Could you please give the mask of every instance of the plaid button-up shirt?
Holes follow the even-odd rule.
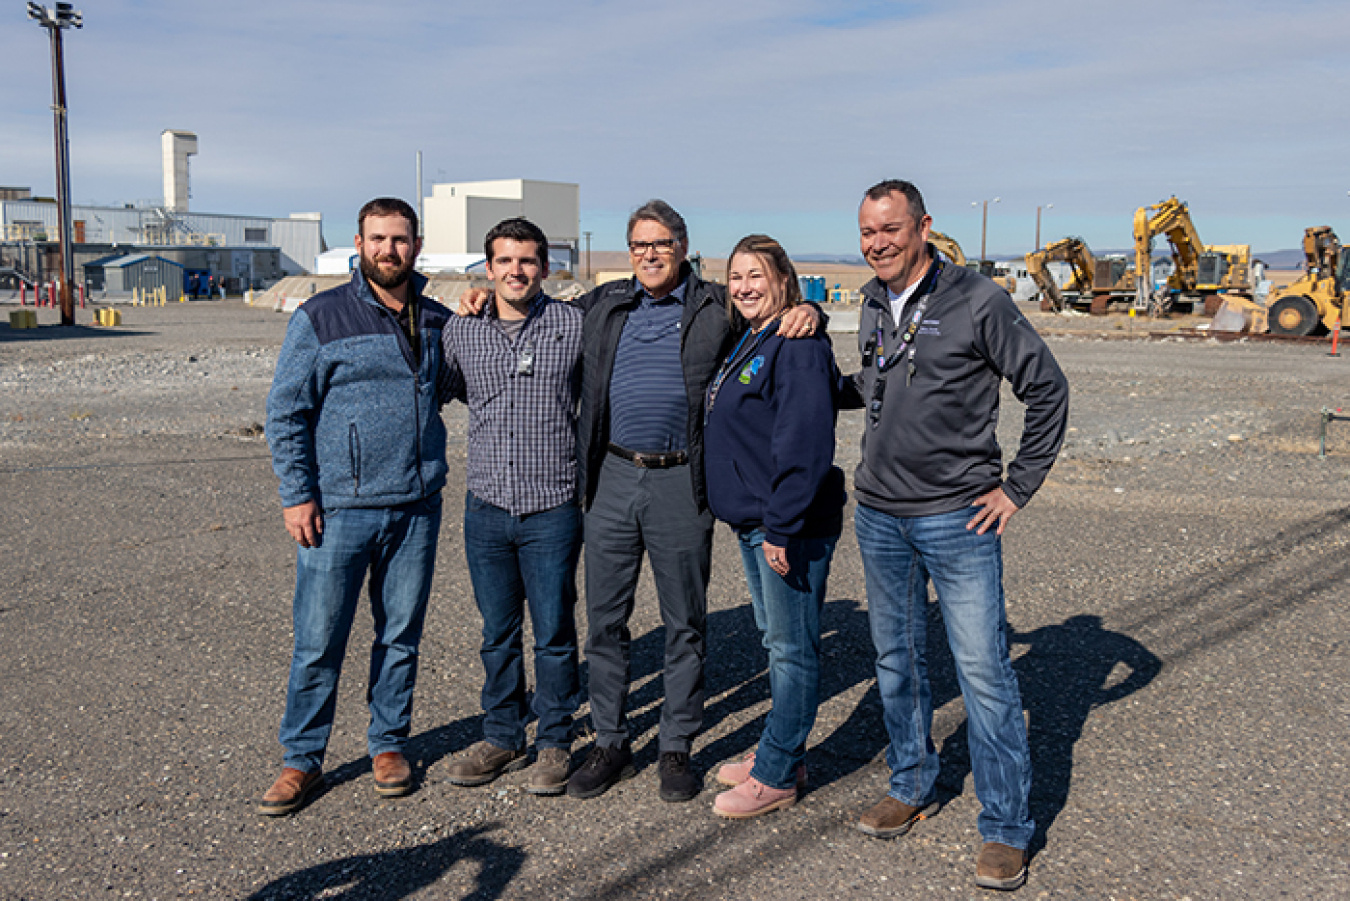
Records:
[[[482,500],[518,516],[548,510],[575,498],[577,481],[575,433],[580,386],[583,312],[577,307],[540,295],[534,300],[524,326],[513,341],[499,323],[493,301],[477,316],[451,316],[441,335],[445,359],[439,391],[442,404],[454,398],[467,404],[469,413],[467,441],[466,480],[468,490]]]

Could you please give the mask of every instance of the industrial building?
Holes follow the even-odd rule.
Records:
[[[72,205],[72,229],[76,279],[85,282],[81,267],[96,260],[106,269],[109,259],[122,255],[150,255],[181,265],[185,277],[224,279],[229,291],[263,287],[285,276],[310,273],[316,257],[327,249],[323,242],[321,214],[301,213],[285,218],[194,212],[189,209],[188,157],[198,152],[195,134],[167,129],[162,135],[164,190],[163,203],[114,206]],[[28,188],[0,188],[0,286],[21,281],[37,285],[59,276],[58,208],[54,199],[33,197]]]
[[[550,271],[575,273],[579,258],[580,227],[579,210],[579,184],[522,179],[500,180],[435,184],[423,203],[423,257],[447,254],[482,256],[486,233],[501,220],[514,217],[525,217],[539,226],[549,238]]]

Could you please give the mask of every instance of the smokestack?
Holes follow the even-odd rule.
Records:
[[[184,131],[166,130],[162,134],[162,165],[163,173],[164,205],[169,211],[186,212],[189,208],[189,178],[188,157],[198,153],[198,140],[194,133]]]

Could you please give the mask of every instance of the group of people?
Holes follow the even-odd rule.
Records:
[[[877,838],[899,837],[938,808],[926,655],[928,583],[936,590],[967,711],[981,835],[976,884],[1014,890],[1026,880],[1031,766],[1020,695],[1008,650],[1000,539],[1010,517],[1029,501],[1057,457],[1067,418],[1067,383],[1046,346],[1003,289],[972,271],[943,263],[928,242],[931,220],[914,185],[893,179],[868,189],[859,208],[860,248],[877,277],[865,287],[859,330],[860,373],[841,376],[818,307],[802,302],[795,270],[783,246],[764,234],[744,237],[728,258],[726,286],[703,280],[689,267],[686,223],[670,205],[654,199],[632,213],[626,231],[634,278],[604,283],[572,304],[547,298],[548,238],[525,218],[503,220],[484,239],[492,291],[470,291],[453,313],[424,295],[425,280],[412,269],[420,248],[417,215],[405,202],[384,197],[367,203],[358,216],[358,269],[348,284],[311,297],[291,319],[268,401],[267,429],[288,531],[298,544],[292,665],[281,729],[284,770],[258,804],[265,816],[294,813],[319,792],[339,673],[360,590],[368,578],[375,632],[370,658],[368,745],[377,795],[392,797],[412,792],[415,777],[406,756],[419,643],[429,598],[447,467],[441,405],[457,400],[468,405],[464,545],[482,625],[483,738],[440,767],[446,782],[474,787],[526,766],[525,790],[593,799],[635,773],[627,714],[631,619],[644,554],[651,566],[665,638],[658,772],[661,799],[688,802],[704,785],[689,756],[703,716],[707,601],[714,521],[725,521],[737,536],[754,617],[768,652],[772,706],[755,750],[717,769],[716,815],[746,819],[793,805],[806,781],[806,743],[815,720],[820,680],[821,618],[831,560],[843,528],[846,480],[833,460],[838,409],[866,410],[854,525],[864,569],[891,774],[888,794],[858,818],[858,829]],[[584,549],[591,746],[581,765],[572,767],[573,718],[582,700],[575,619],[577,563]],[[1005,472],[995,432],[1003,379],[1027,408],[1020,448]],[[530,709],[522,637],[527,607],[533,632],[535,685]],[[524,726],[536,718],[533,759]]]

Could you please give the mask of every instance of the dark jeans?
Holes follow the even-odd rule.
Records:
[[[320,769],[333,723],[338,680],[362,585],[368,572],[375,636],[371,651],[367,698],[371,717],[367,741],[369,755],[402,750],[409,734],[419,646],[429,597],[442,509],[440,495],[395,507],[326,510],[321,541],[316,547],[298,549],[296,586],[293,604],[294,648],[286,701],[279,737],[285,749],[285,765],[309,772]]]
[[[796,785],[796,771],[804,760],[806,743],[816,718],[819,694],[821,637],[821,618],[830,566],[838,536],[794,539],[785,547],[790,572],[782,577],[769,566],[763,554],[764,530],[754,529],[738,535],[755,620],[770,658],[768,670],[772,702],[758,746],[751,775],[760,782],[777,789],[789,789]]]
[[[523,656],[524,609],[528,601],[534,641],[535,690],[532,709],[538,720],[536,746],[570,748],[574,715],[579,703],[578,649],[573,610],[577,599],[575,579],[582,535],[580,510],[574,501],[537,513],[515,516],[468,493],[465,502],[464,539],[468,566],[478,608],[483,618],[481,657],[486,675],[480,699],[485,713],[484,738],[503,749],[519,749],[525,746],[526,678]]]
[[[702,721],[704,697],[703,667],[706,650],[706,591],[711,567],[712,515],[696,509],[689,465],[659,470],[642,469],[616,456],[608,454],[601,469],[595,499],[585,517],[586,578],[589,631],[587,650],[590,700],[598,744],[614,748],[630,738],[625,708],[630,678],[630,634],[629,627],[644,550],[649,558],[665,631],[664,690],[659,739],[660,751],[688,752]]]

